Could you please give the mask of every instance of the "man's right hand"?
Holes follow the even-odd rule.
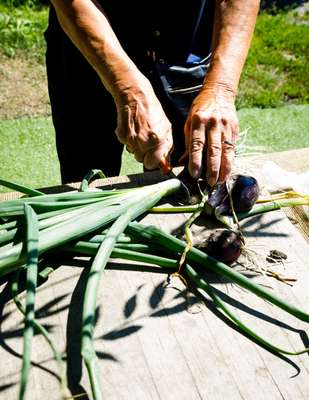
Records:
[[[130,82],[126,84],[129,86],[118,93],[116,101],[118,116],[116,134],[120,142],[124,144],[129,152],[134,154],[136,160],[144,164],[144,168],[151,169],[158,168],[162,160],[166,160],[173,146],[172,131],[171,124],[164,112],[160,103],[155,94],[151,85],[147,79],[142,76],[136,85],[133,84],[135,78]]]

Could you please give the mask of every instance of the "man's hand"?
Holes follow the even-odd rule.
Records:
[[[212,186],[218,181],[223,181],[227,179],[231,172],[235,151],[235,146],[238,130],[238,121],[234,103],[234,95],[223,89],[218,90],[210,89],[204,89],[196,98],[191,107],[185,126],[186,153],[189,157],[189,162],[188,166],[190,174],[194,178],[201,177],[202,171],[206,172],[206,176],[208,183]]]
[[[171,124],[167,118],[150,84],[145,78],[141,78],[135,88],[131,87],[122,91],[120,97],[116,101],[118,116],[116,134],[120,142],[124,144],[129,152],[134,154],[136,160],[144,164],[147,169],[154,169],[159,167],[160,161],[166,159],[172,148],[173,144]]]
[[[238,129],[238,122],[234,103],[241,73],[249,48],[259,7],[259,0],[216,0],[214,28],[212,42],[212,59],[201,91],[193,103],[186,122],[185,129],[186,147],[189,158],[189,170],[194,179],[201,175],[203,165],[206,169],[206,176],[209,184],[214,185],[218,180],[223,181],[227,178],[231,171]]]

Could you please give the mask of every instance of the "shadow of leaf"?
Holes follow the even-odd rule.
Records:
[[[49,316],[51,316],[68,308],[69,306],[70,305],[66,305],[59,308],[57,307],[56,309],[52,310],[53,307],[59,303],[69,295],[67,294],[63,295],[61,295],[55,298],[36,310],[36,318],[43,318]]]
[[[282,218],[277,218],[270,221],[264,222],[263,219],[263,215],[258,215],[253,217],[252,217],[241,224],[242,227],[245,231],[245,236],[253,238],[256,237],[288,237],[289,235],[284,232],[278,232],[270,231],[269,228],[282,221]]]
[[[127,319],[128,318],[132,315],[136,308],[137,302],[137,293],[136,293],[131,297],[129,298],[125,305],[124,310],[124,315]],[[143,285],[141,285],[137,288],[137,292],[141,289]]]
[[[187,301],[185,301],[183,302],[171,307],[166,307],[155,312],[151,314],[151,317],[164,317],[170,315],[171,315],[187,310]]]
[[[111,361],[118,362],[118,359],[112,355],[108,353],[97,351],[96,350],[96,354],[99,359],[109,360]]]
[[[154,289],[150,297],[149,302],[150,305],[152,309],[156,309],[163,299],[164,293],[165,295],[165,291],[164,284],[165,286],[165,281],[163,281],[157,285]]]
[[[100,337],[103,339],[106,340],[114,340],[122,338],[130,335],[135,333],[141,329],[143,327],[140,325],[133,325],[126,328],[118,330],[114,330]]]
[[[82,375],[82,362],[80,348],[81,350],[81,336],[82,314],[81,312],[83,304],[83,296],[85,292],[89,268],[84,268],[73,290],[68,311],[66,334],[66,361],[68,386],[73,397],[75,396],[82,400],[90,400],[86,393],[82,396],[79,394],[87,392],[80,383]],[[99,316],[99,312],[96,308],[95,317],[95,322]]]
[[[15,385],[17,384],[15,383],[8,383],[10,384],[6,384],[0,385],[0,392],[1,392],[5,391]]]
[[[4,314],[3,314],[1,318],[1,323],[3,323],[9,316],[10,318],[11,312],[8,312]]]
[[[98,322],[101,314],[100,310],[100,306],[97,306],[95,310],[94,323],[94,325],[97,325]]]
[[[137,297],[135,293],[131,298],[129,298],[125,305],[124,310],[124,316],[127,318],[129,318],[133,313],[136,308],[137,301]]]
[[[241,302],[216,288],[213,287],[212,289],[214,293],[218,296],[226,303],[248,314],[260,319],[264,321],[295,333],[299,334],[300,337],[303,343],[305,348],[309,348],[309,339],[307,334],[305,330],[292,327],[292,326],[285,322],[280,320],[277,318],[267,314],[263,312],[253,308]]]
[[[1,332],[0,337],[0,341],[8,339],[19,338],[17,337],[22,337],[24,332],[24,328],[23,327],[19,329],[7,330],[5,332]],[[55,325],[49,324],[46,324],[42,325],[50,334]],[[34,334],[36,336],[41,334],[36,330],[35,329]]]

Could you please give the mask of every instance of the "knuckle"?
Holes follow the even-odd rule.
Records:
[[[224,154],[233,154],[235,150],[233,145],[223,143],[222,148],[223,155]]]
[[[188,136],[190,133],[191,124],[187,119],[184,126],[184,132],[185,136]]]
[[[220,159],[219,159],[216,157],[208,157],[208,161],[207,163],[209,166],[210,172],[215,175],[215,174],[219,173],[220,169]]]
[[[125,137],[124,130],[117,127],[115,131],[115,133],[118,139],[121,143],[125,143]]]
[[[204,146],[204,142],[201,138],[195,137],[196,138],[192,138],[191,143],[191,151],[194,152],[199,152],[203,150]]]
[[[217,169],[212,168],[210,169],[209,169],[207,173],[207,177],[215,181],[216,181],[219,175],[219,170]]]
[[[161,141],[161,139],[159,135],[155,132],[150,132],[147,139],[148,142],[151,147],[158,145]]]
[[[218,119],[215,115],[211,115],[208,119],[207,123],[207,127],[210,129],[218,126]]]
[[[209,158],[212,159],[216,159],[221,156],[221,146],[218,144],[212,144],[208,149]]]
[[[221,122],[223,126],[227,126],[228,124],[228,119],[226,117],[222,117],[221,120]]]
[[[199,111],[195,113],[192,118],[192,126],[198,126],[198,125],[207,123],[208,119],[208,113],[204,111]]]
[[[233,126],[233,130],[235,133],[236,135],[239,131],[239,124],[237,120],[236,122],[234,122]]]

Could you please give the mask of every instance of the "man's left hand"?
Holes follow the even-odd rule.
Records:
[[[205,88],[201,91],[192,104],[191,108],[186,121],[185,128],[186,154],[189,158],[188,168],[192,177],[196,179],[200,177],[206,170],[206,177],[210,186],[214,186],[217,181],[225,181],[230,175],[235,154],[235,148],[239,126],[234,101],[234,95],[225,90],[214,90]]]

